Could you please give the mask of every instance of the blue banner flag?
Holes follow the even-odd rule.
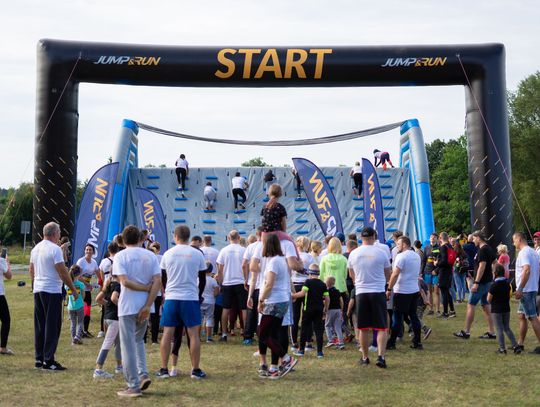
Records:
[[[147,229],[149,233],[149,237],[152,241],[156,241],[160,243],[160,254],[163,254],[168,248],[168,237],[164,213],[161,204],[155,195],[146,189],[142,188],[137,188],[137,194],[141,227]]]
[[[118,162],[105,165],[96,172],[90,180],[87,185],[80,204],[73,243],[72,258],[72,263],[84,255],[84,248],[87,244],[91,244],[94,248],[94,258],[98,260],[102,259],[107,249],[107,236],[111,211],[112,198],[118,170]]]
[[[364,221],[364,227],[370,226],[377,231],[379,242],[385,243],[384,217],[381,193],[378,179],[376,171],[372,163],[368,159],[362,158],[362,168],[364,203],[363,209]]]
[[[304,188],[304,191],[317,220],[325,236],[330,235],[334,236],[338,233],[343,233],[342,221],[337,203],[333,193],[324,175],[318,167],[309,160],[301,158],[293,158],[293,164]]]

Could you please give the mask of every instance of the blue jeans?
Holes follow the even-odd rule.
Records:
[[[133,315],[119,316],[119,325],[121,352],[125,379],[129,388],[140,389],[140,377],[144,375],[148,375],[144,342],[144,337],[147,327],[147,320],[141,323],[137,321],[138,314]]]
[[[464,273],[459,273],[454,272],[454,283],[456,287],[457,294],[457,298],[459,301],[463,301],[465,297],[466,289],[466,274]]]

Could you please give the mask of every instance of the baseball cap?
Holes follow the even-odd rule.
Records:
[[[345,241],[345,235],[343,233],[339,232],[335,234],[336,239],[337,237],[343,244]]]
[[[371,227],[367,226],[369,227],[364,227],[361,232],[361,237],[373,237],[376,235],[376,231]]]
[[[540,238],[540,231],[538,231],[533,234],[533,238]]]
[[[319,275],[320,273],[319,267],[317,264],[313,263],[309,266],[308,273],[308,274],[313,275]]]

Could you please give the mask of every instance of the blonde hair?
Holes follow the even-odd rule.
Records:
[[[270,198],[274,198],[276,199],[281,197],[282,195],[282,189],[280,185],[276,183],[273,183],[268,189],[268,195]]]
[[[341,254],[342,252],[342,248],[340,240],[336,237],[334,237],[329,241],[328,246],[328,253],[332,253]]]
[[[503,244],[499,244],[497,247],[497,251],[503,253],[508,253],[508,248],[507,246]]]
[[[295,242],[296,245],[301,251],[306,252],[308,251],[310,245],[310,241],[307,237],[303,236],[301,236],[297,238]]]
[[[314,241],[316,240],[310,242],[310,251],[315,253],[318,255],[321,253],[322,249],[322,243],[319,241]]]

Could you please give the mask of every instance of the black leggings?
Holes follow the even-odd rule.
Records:
[[[1,324],[0,335],[0,348],[6,348],[7,346],[8,338],[10,330],[10,314],[9,309],[5,295],[0,295],[0,320]]]
[[[362,174],[360,173],[356,173],[352,175],[354,176],[353,177],[355,188],[357,190],[359,197],[362,193]]]
[[[253,339],[257,328],[258,318],[258,313],[257,309],[259,294],[259,289],[254,289],[252,296],[253,306],[251,309],[247,309],[247,316],[245,324],[244,335],[244,339]]]
[[[91,309],[92,301],[91,292],[89,291],[85,291],[84,294],[84,302],[87,306],[89,310]],[[89,327],[90,323],[90,312],[87,313],[89,314],[84,316],[84,332],[88,332]]]
[[[443,310],[444,314],[448,314],[448,309],[449,307],[451,312],[454,312],[454,306],[452,297],[450,293],[450,288],[448,287],[443,287],[439,286],[440,291],[442,299],[443,306]]]
[[[293,302],[293,318],[292,333],[291,331],[293,345],[297,347],[298,341],[298,337],[300,321],[302,310],[305,301],[299,299]],[[295,292],[299,292],[302,288],[303,284],[294,283]]]
[[[159,330],[160,322],[160,316],[159,312],[162,301],[162,296],[156,296],[156,298],[154,302],[155,312],[150,314],[150,326],[152,343],[157,343],[158,341]]]
[[[323,332],[324,328],[323,321],[323,309],[317,309],[313,310],[303,310],[301,333],[300,350],[305,350],[306,343],[311,337],[313,330],[315,334],[317,345],[317,351],[318,353],[322,352],[323,340]]]
[[[283,357],[286,353],[286,349],[283,349],[282,345],[279,339],[279,335],[282,327],[283,318],[279,318],[269,315],[262,315],[257,334],[259,338],[259,349],[260,355],[266,355],[268,346],[271,350],[271,361],[272,365],[277,365],[279,361],[279,358]]]
[[[242,199],[242,204],[246,202],[247,198],[245,193],[243,189],[239,188],[234,188],[232,191],[234,199],[235,210],[238,206],[238,197],[241,197]]]
[[[178,183],[181,187],[183,191],[185,188],[185,182],[187,174],[187,173],[186,169],[182,168],[176,168],[176,172]]]

